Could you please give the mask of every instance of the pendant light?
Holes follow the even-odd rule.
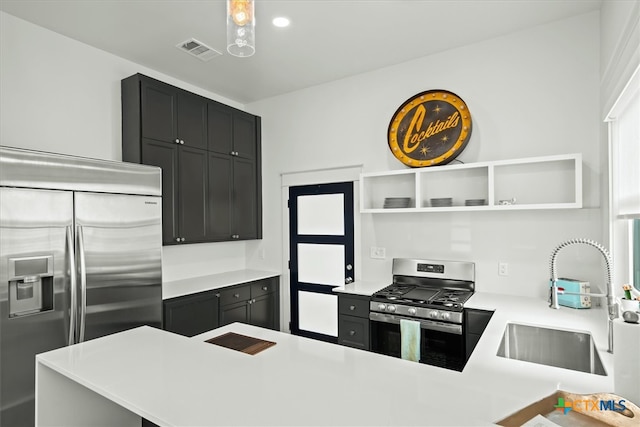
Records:
[[[255,52],[255,25],[254,0],[227,0],[227,50],[231,55],[239,57],[247,57],[252,56]]]

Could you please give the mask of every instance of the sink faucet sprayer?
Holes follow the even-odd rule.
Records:
[[[561,293],[568,295],[577,295],[597,297],[606,297],[608,309],[608,352],[613,354],[613,320],[618,317],[618,305],[615,301],[613,293],[611,275],[611,259],[609,253],[603,246],[596,242],[588,239],[578,238],[580,239],[572,239],[562,243],[553,250],[550,263],[551,273],[551,279],[552,283],[550,293],[549,306],[554,309],[559,309],[558,300],[558,294]],[[606,288],[606,294],[586,293],[574,293],[559,291],[557,286],[556,257],[561,249],[573,244],[585,244],[595,247],[603,256],[605,260],[607,277]]]

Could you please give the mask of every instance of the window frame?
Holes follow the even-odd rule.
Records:
[[[622,180],[620,171],[640,164],[640,159],[633,161],[634,155],[629,156],[625,149],[635,143],[640,145],[640,120],[630,120],[625,116],[636,109],[640,109],[640,67],[639,65],[604,120],[608,123],[609,209],[609,238],[613,265],[612,278],[615,296],[622,296],[622,284],[631,284],[640,291],[640,203],[632,203],[630,208],[629,200],[630,188],[632,201],[640,200],[640,183],[630,186]],[[640,148],[636,148],[636,154],[640,152]],[[626,118],[621,122],[620,117]]]

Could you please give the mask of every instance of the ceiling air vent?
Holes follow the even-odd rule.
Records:
[[[222,53],[213,49],[201,42],[197,40],[192,38],[176,45],[180,49],[205,62],[210,60],[218,56],[222,55]]]

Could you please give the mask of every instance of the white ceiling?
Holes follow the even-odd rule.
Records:
[[[0,10],[69,37],[244,104],[417,58],[560,19],[599,9],[601,0],[288,0],[256,0],[256,54],[248,58],[237,58],[226,53],[226,3],[221,0],[0,0]],[[209,62],[203,62],[177,49],[176,45],[192,37],[223,53]],[[274,16],[288,16],[293,23],[283,30],[270,24]]]

